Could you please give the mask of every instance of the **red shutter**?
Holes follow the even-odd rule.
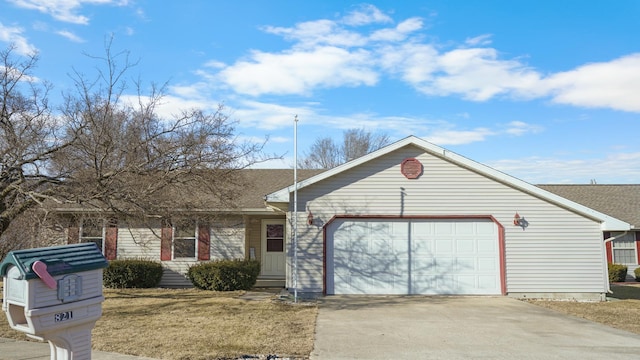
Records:
[[[162,224],[161,233],[161,261],[171,260],[172,238],[173,237],[171,225],[167,222]]]
[[[80,238],[79,230],[80,230],[78,225],[77,227],[77,223],[73,223],[68,226],[67,242],[69,244],[75,244],[79,243],[79,236]]]
[[[609,263],[613,263],[613,258],[612,241],[610,241],[606,243],[606,254],[607,262]],[[604,238],[605,240],[609,238],[611,236],[610,233],[611,232],[604,232]]]
[[[107,260],[115,260],[117,257],[117,240],[118,234],[117,219],[109,219],[107,223],[105,234],[105,248],[104,253]]]
[[[637,261],[639,265],[640,263],[640,232],[635,232],[635,240],[637,256]]]
[[[210,229],[208,225],[200,225],[198,229],[198,260],[210,260]]]

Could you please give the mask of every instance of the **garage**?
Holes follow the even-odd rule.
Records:
[[[381,218],[345,218],[333,218],[326,228],[326,294],[454,294],[497,295],[502,293],[500,227],[490,218],[456,218],[452,219],[400,218],[395,219]]]

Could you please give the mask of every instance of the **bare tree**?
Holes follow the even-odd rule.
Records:
[[[49,85],[34,78],[32,72],[38,60],[37,53],[19,59],[12,55],[16,46],[11,46],[0,53],[0,235],[5,232],[13,220],[32,207],[54,198],[56,193],[55,188],[64,177],[64,173],[55,171],[50,165],[53,157],[57,152],[68,146],[73,139],[73,134],[65,138],[60,137],[58,129],[63,129],[52,115],[48,102]]]
[[[350,129],[343,132],[343,140],[341,145],[336,144],[333,139],[329,137],[319,138],[312,144],[309,150],[298,163],[299,167],[305,169],[327,169],[332,168],[365,155],[381,148],[389,144],[389,135],[382,133],[375,133],[361,129]]]
[[[43,209],[79,205],[124,216],[170,215],[174,212],[228,204],[240,187],[236,170],[269,158],[262,153],[263,144],[237,142],[234,124],[224,112],[222,106],[211,112],[195,109],[186,110],[169,117],[159,116],[158,108],[162,103],[165,87],[152,85],[146,94],[140,81],[127,81],[126,74],[137,63],[129,61],[129,52],[112,53],[110,40],[105,47],[105,56],[93,58],[100,62],[96,76],[89,77],[76,71],[71,75],[75,83],[75,91],[65,94],[59,113],[52,113],[47,101],[47,86],[39,84],[30,74],[38,58],[34,55],[21,62],[12,57],[13,47],[0,53],[2,74],[0,80],[2,95],[0,113],[0,154],[2,158],[0,178],[0,236],[16,217],[35,206]],[[135,96],[125,96],[127,90],[136,92]]]

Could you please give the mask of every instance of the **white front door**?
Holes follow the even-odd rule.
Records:
[[[261,258],[262,276],[271,277],[278,277],[285,278],[285,272],[286,243],[285,238],[285,220],[272,220],[262,220],[262,232],[261,241],[262,245],[261,250],[262,255]]]

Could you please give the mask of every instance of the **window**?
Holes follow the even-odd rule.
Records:
[[[173,258],[196,258],[197,254],[197,226],[196,221],[190,220],[183,220],[174,224],[173,235]]]
[[[284,225],[280,224],[266,224],[266,252],[283,252],[284,248]]]
[[[86,218],[81,220],[80,237],[79,241],[82,243],[87,243],[92,242],[97,245],[101,252],[103,252],[104,246],[104,222],[102,219],[94,218]]]
[[[624,236],[612,242],[613,252],[613,259],[614,263],[623,264],[634,265],[638,264],[636,257],[635,238],[635,233],[629,233]]]

